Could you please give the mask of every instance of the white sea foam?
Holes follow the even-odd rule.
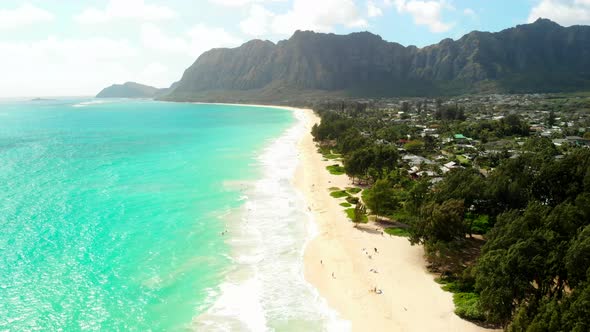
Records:
[[[232,249],[232,267],[219,289],[220,293],[208,311],[195,319],[196,330],[217,331],[345,331],[350,329],[348,322],[340,319],[335,311],[331,309],[314,288],[305,280],[303,272],[303,254],[306,243],[315,235],[316,229],[303,197],[291,183],[298,161],[297,142],[306,129],[303,114],[295,111],[296,123],[282,136],[267,147],[258,160],[263,170],[264,177],[254,184],[241,199],[246,199],[242,209],[226,218],[228,242]]]
[[[91,100],[89,101],[82,102],[72,105],[72,107],[85,107],[98,104],[103,104],[108,102],[105,100]]]

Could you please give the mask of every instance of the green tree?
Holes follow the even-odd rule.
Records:
[[[569,277],[568,280],[570,285],[574,287],[581,283],[588,278],[588,274],[590,271],[590,225],[584,227],[572,243],[569,248],[566,255],[565,260],[567,271]]]
[[[344,166],[346,174],[351,177],[354,183],[355,178],[360,180],[366,177],[368,173],[369,169],[373,163],[374,159],[374,155],[371,150],[367,148],[356,150],[349,154],[345,156],[344,161]]]
[[[381,179],[376,181],[372,187],[364,191],[363,192],[363,200],[372,213],[379,216],[390,216],[397,208],[399,203],[392,185],[387,179]]]
[[[471,209],[473,205],[475,211],[479,210],[483,207],[477,205],[485,203],[485,197],[482,188],[485,188],[484,179],[478,171],[471,168],[462,169],[458,168],[451,171],[447,175],[443,180],[436,185],[434,197],[437,202],[441,203],[450,199],[462,199],[466,208]]]
[[[366,218],[366,207],[361,203],[357,203],[354,210],[354,216],[353,220],[352,220],[355,225],[356,228],[360,222],[361,223],[365,222]]]
[[[380,179],[385,174],[387,174],[396,168],[399,155],[397,150],[394,146],[388,145],[379,145],[372,148],[374,155],[373,162],[371,166],[377,170],[378,176]]]
[[[433,245],[439,242],[464,241],[466,233],[466,228],[463,222],[464,208],[463,200],[454,199],[450,199],[440,204],[435,202],[431,202],[427,204],[421,209],[420,216],[411,229],[410,242],[417,243],[428,245]]]
[[[548,116],[547,121],[547,125],[550,126],[550,127],[555,125],[556,123],[556,118],[555,114],[553,110],[551,110]]]
[[[543,137],[536,137],[536,136],[527,139],[524,143],[522,147],[523,151],[531,152],[540,154],[543,157],[553,157],[558,154],[557,150],[551,139]]]
[[[430,189],[430,182],[428,178],[423,178],[417,181],[413,182],[412,188],[408,192],[408,199],[405,205],[405,209],[413,215],[417,215],[424,202],[426,202]]]

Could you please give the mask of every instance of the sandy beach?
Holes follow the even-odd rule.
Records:
[[[304,254],[305,277],[343,318],[352,322],[352,331],[487,331],[485,329],[461,319],[453,313],[454,307],[451,294],[442,290],[434,280],[434,276],[427,271],[422,247],[410,245],[407,239],[382,234],[377,225],[367,224],[355,229],[347,218],[342,207],[338,205],[343,201],[329,196],[329,187],[345,188],[352,185],[348,177],[344,175],[332,175],[325,169],[334,161],[324,161],[317,149],[310,133],[311,127],[320,120],[311,110],[302,110],[306,115],[307,130],[298,145],[300,161],[295,174],[294,184],[304,195],[318,227],[318,235],[309,244]],[[381,294],[370,291],[375,288],[382,290]]]

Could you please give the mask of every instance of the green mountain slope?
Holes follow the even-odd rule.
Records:
[[[171,100],[249,101],[276,101],[320,95],[383,96],[448,95],[479,92],[501,92],[508,93],[566,91],[590,89],[590,26],[574,26],[566,28],[546,19],[540,19],[533,23],[522,25],[495,33],[473,31],[457,40],[446,39],[437,44],[421,48],[384,41],[381,37],[367,32],[340,35],[298,31],[289,39],[275,44],[269,41],[254,40],[232,49],[213,49],[203,54],[185,72],[175,89],[163,98]]]

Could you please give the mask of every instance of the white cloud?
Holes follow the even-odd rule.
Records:
[[[116,59],[129,57],[137,55],[137,51],[125,40],[116,40],[104,38],[74,39],[59,39],[53,36],[51,36],[43,40],[31,42],[0,42],[0,54],[7,56],[30,55],[40,57],[50,57],[59,61],[77,59],[90,62],[108,59]]]
[[[412,16],[415,24],[428,26],[430,31],[438,33],[445,32],[449,30],[453,27],[453,23],[445,23],[442,19],[442,13],[443,9],[454,9],[447,1],[443,0],[385,0],[385,5],[394,5],[399,13],[406,13]]]
[[[253,5],[250,9],[248,17],[244,20],[240,22],[240,27],[243,32],[248,35],[253,36],[259,37],[264,35],[268,32],[270,24],[275,14],[260,5]]]
[[[368,0],[367,3],[367,16],[370,17],[375,17],[382,16],[383,12],[382,13],[382,9],[375,5],[375,4],[372,0]]]
[[[195,57],[213,48],[228,47],[235,47],[240,45],[243,41],[227,32],[223,28],[212,27],[202,24],[198,24],[188,31],[188,35],[190,40],[189,51]]]
[[[158,62],[155,62],[151,63],[146,67],[142,73],[143,76],[157,76],[168,71],[168,68],[162,64]]]
[[[53,14],[45,10],[29,4],[25,4],[13,9],[0,9],[0,29],[12,29],[43,22],[49,22],[54,20]]]
[[[540,0],[537,5],[533,7],[527,21],[532,22],[539,18],[547,18],[565,26],[569,26],[579,24],[590,24],[590,0]]]
[[[128,78],[127,80],[131,80],[137,82],[161,88],[170,86],[173,80],[177,79],[179,73],[171,73],[168,67],[164,65],[159,62],[150,62],[137,76]],[[169,79],[171,75],[177,75],[176,78]]]
[[[209,0],[209,2],[220,5],[224,6],[233,7],[237,7],[244,6],[252,4],[258,4],[268,2],[285,2],[288,0]]]
[[[141,39],[144,46],[148,49],[166,53],[176,53],[183,54],[192,58],[197,57],[204,52],[213,48],[239,46],[243,41],[221,28],[208,26],[203,24],[196,25],[180,36],[173,36],[167,34],[154,24],[147,23],[142,25],[141,32]]]
[[[241,22],[240,26],[245,33],[256,35],[262,32],[269,32],[270,34],[283,36],[290,35],[297,30],[313,30],[319,32],[330,32],[334,30],[336,26],[354,27],[357,28],[367,26],[367,22],[363,17],[353,0],[294,0],[292,6],[287,12],[280,14],[276,14],[261,8],[250,10],[250,16]]]
[[[188,53],[188,45],[186,40],[177,36],[168,36],[157,26],[151,23],[146,23],[141,26],[141,41],[145,47],[152,50],[163,51],[169,53]]]
[[[168,7],[159,5],[145,3],[144,0],[110,0],[104,9],[88,8],[74,18],[75,20],[84,24],[91,24],[102,23],[117,19],[133,19],[147,21],[153,21],[170,19],[176,17],[176,12]]]
[[[58,95],[76,95],[94,93],[101,88],[116,82],[122,82],[132,77],[129,62],[133,62],[139,52],[125,40],[118,40],[103,38],[75,39],[60,39],[56,37],[49,37],[45,39],[32,42],[0,42],[0,53],[2,57],[0,64],[0,72],[12,79],[0,81],[0,94],[7,96],[21,96],[25,94],[29,96]]]
[[[469,8],[465,8],[463,11],[463,13],[464,15],[472,18],[476,18],[477,16],[476,12],[473,9]]]

